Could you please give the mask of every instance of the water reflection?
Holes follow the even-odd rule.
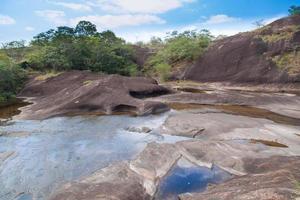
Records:
[[[178,200],[178,195],[181,194],[191,192],[199,192],[204,191],[209,184],[213,184],[220,183],[233,177],[230,174],[215,166],[211,169],[205,167],[201,167],[194,165],[183,159],[181,159],[172,169],[168,174],[162,181],[160,185],[159,190],[157,194],[156,199],[161,200]]]

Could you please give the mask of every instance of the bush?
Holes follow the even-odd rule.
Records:
[[[159,63],[161,64],[155,65],[155,67],[154,67],[157,74],[160,78],[161,81],[165,81],[169,79],[170,78],[171,70],[171,66],[169,64],[163,63]]]
[[[172,70],[172,66],[174,66],[178,63],[185,62],[191,62],[201,55],[204,54],[203,53],[209,45],[212,39],[212,37],[208,31],[204,30],[199,32],[193,31],[186,31],[182,33],[175,32],[169,33],[168,37],[164,41],[157,50],[157,53],[148,60],[148,64],[147,69],[150,73],[154,70],[152,73],[158,74],[161,78],[165,79],[170,76]],[[169,70],[167,75],[166,70]],[[156,41],[162,41],[157,39],[156,39]]]
[[[59,71],[75,69],[76,70],[89,70],[97,72],[102,72],[110,74],[132,75],[136,74],[137,68],[136,64],[133,61],[133,49],[125,43],[125,41],[115,36],[114,32],[106,31],[99,33],[97,31],[95,25],[89,22],[83,21],[76,26],[75,30],[69,27],[58,27],[57,30],[50,30],[44,33],[38,34],[31,43],[35,51],[34,51],[26,57],[30,66],[35,69],[44,71],[55,70]]]
[[[26,72],[17,65],[9,61],[9,60],[6,56],[2,54],[2,56],[0,53],[0,104],[1,104],[5,103],[15,98],[15,97],[17,93],[22,87],[24,83],[26,76]]]
[[[300,6],[291,6],[288,11],[291,16],[296,15],[300,15]]]

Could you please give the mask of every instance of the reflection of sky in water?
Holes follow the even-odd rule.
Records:
[[[162,181],[157,195],[157,199],[164,200],[178,200],[178,194],[186,193],[191,192],[200,192],[205,190],[208,184],[214,184],[222,182],[231,178],[231,175],[219,168],[215,166],[211,169],[204,167],[200,167],[196,166],[189,162],[182,158],[172,169],[168,174]]]
[[[130,127],[141,127],[145,126],[153,129],[157,128],[163,123],[166,118],[167,114],[162,115],[142,117],[114,116],[88,117],[56,118],[42,121],[16,121],[13,125],[5,127],[0,127],[0,131],[14,132],[17,131],[29,132],[32,134],[27,137],[0,137],[0,152],[11,151],[16,151],[15,156],[10,157],[0,168],[0,200],[12,199],[22,192],[27,193],[31,193],[40,200],[45,198],[53,189],[59,187],[62,182],[73,180],[81,176],[89,174],[96,170],[118,161],[131,159],[141,151],[147,143],[155,141],[160,142],[175,142],[183,139],[179,137],[161,136],[150,134],[129,133],[123,129]],[[22,199],[27,198],[27,196],[18,196]]]

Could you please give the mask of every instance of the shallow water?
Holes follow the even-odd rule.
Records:
[[[50,119],[42,121],[17,121],[9,126],[0,127],[0,131],[8,132],[8,136],[4,136],[0,137],[0,153],[10,151],[15,152],[15,154],[7,159],[0,167],[0,200],[21,199],[30,199],[32,194],[33,199],[44,200],[56,189],[63,183],[74,180],[91,173],[97,170],[119,161],[133,159],[137,154],[143,150],[147,143],[155,141],[165,143],[171,143],[184,139],[180,137],[165,136],[150,134],[131,133],[125,130],[128,126],[133,127],[148,127],[155,130],[160,125],[164,122],[168,114],[166,113],[162,115],[142,117],[116,116],[102,116],[98,117],[94,116],[84,117],[62,117]],[[21,131],[30,133],[17,137],[9,136],[9,133],[19,132]]]
[[[9,119],[14,116],[19,114],[21,111],[20,112],[19,108],[29,105],[31,103],[28,103],[21,100],[23,99],[17,99],[15,103],[10,105],[2,106],[0,108],[0,119]]]
[[[219,110],[224,113],[236,115],[245,116],[256,118],[261,118],[270,120],[277,123],[282,124],[297,126],[300,126],[300,119],[278,114],[265,109],[258,108],[249,106],[231,105],[205,105],[201,104],[185,103],[170,103],[168,104],[172,109],[176,110],[180,110],[201,109],[210,109]]]
[[[181,194],[191,192],[200,192],[205,190],[209,184],[215,184],[223,182],[228,179],[232,178],[232,175],[215,166],[211,169],[204,167],[200,167],[193,164],[183,159],[181,159],[170,171],[167,176],[163,179],[161,183],[157,194],[156,199],[161,200],[178,200],[178,195]]]

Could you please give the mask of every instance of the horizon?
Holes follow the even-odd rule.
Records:
[[[237,2],[233,0],[167,0],[163,2],[156,0],[145,0],[142,5],[136,0],[71,0],[11,0],[13,1],[5,0],[1,3],[0,12],[0,43],[18,40],[25,40],[28,42],[37,34],[59,26],[67,26],[74,27],[80,20],[86,20],[96,24],[98,31],[111,30],[119,37],[123,38],[128,42],[135,43],[141,41],[145,42],[149,41],[151,37],[159,37],[164,38],[167,32],[175,30],[181,32],[185,30],[195,30],[208,29],[214,36],[223,35],[230,36],[241,32],[250,31],[256,28],[254,22],[261,20],[265,25],[288,15],[288,7],[299,4],[299,0],[289,0],[285,1],[269,0],[262,1],[256,0],[245,0]],[[29,9],[27,5],[31,5]]]

